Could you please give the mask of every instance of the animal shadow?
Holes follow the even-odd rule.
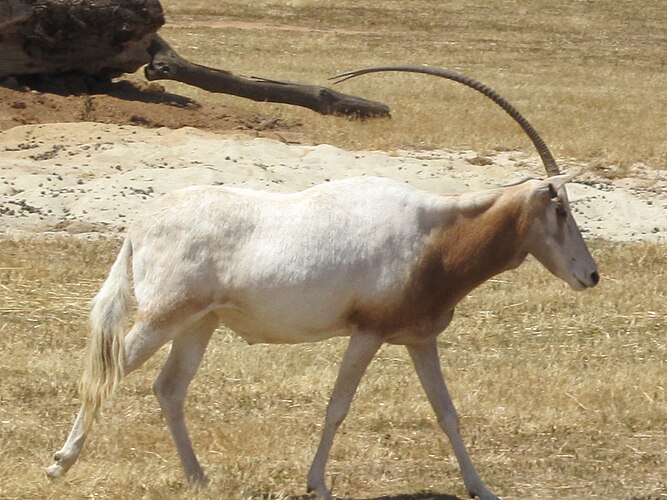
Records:
[[[199,108],[200,106],[197,102],[190,98],[167,92],[159,85],[154,85],[126,80],[110,81],[99,79],[93,76],[74,72],[69,72],[59,75],[23,75],[13,78],[14,82],[10,85],[2,85],[11,88],[19,88],[24,87],[41,92],[65,96],[86,94],[90,95],[105,94],[127,101],[135,101],[144,103],[163,104],[184,108]]]
[[[369,498],[363,500],[462,500],[461,498],[456,496],[434,492],[419,492],[421,493],[409,494],[403,494],[391,495]],[[344,500],[353,500],[351,499],[341,499]]]
[[[412,493],[408,493],[367,498],[343,497],[334,497],[338,500],[462,500],[462,498],[452,495],[434,492],[424,491],[425,492]],[[315,497],[311,495],[299,495],[290,497],[290,500],[311,500]]]

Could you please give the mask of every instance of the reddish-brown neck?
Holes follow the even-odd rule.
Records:
[[[467,206],[452,219],[450,213],[442,225],[435,227],[428,241],[424,252],[409,276],[400,295],[390,302],[377,304],[355,304],[348,316],[348,321],[361,329],[378,331],[385,334],[388,342],[405,343],[416,341],[420,335],[429,336],[440,332],[434,329],[444,328],[453,308],[469,292],[494,275],[519,265],[526,255],[522,242],[525,234],[525,221],[522,197],[503,196],[504,191],[500,191],[497,196],[491,196],[483,202]]]

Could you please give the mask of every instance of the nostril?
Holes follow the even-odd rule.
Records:
[[[592,272],[590,276],[591,280],[594,285],[597,285],[600,279],[598,272]]]

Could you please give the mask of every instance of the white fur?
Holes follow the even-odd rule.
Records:
[[[169,291],[172,301],[183,300],[195,293],[220,315],[223,321],[250,342],[290,343],[321,340],[341,333],[337,328],[341,312],[351,305],[351,301],[390,296],[399,293],[400,286],[418,257],[435,222],[455,201],[437,199],[387,180],[362,178],[318,186],[296,194],[279,194],[215,187],[184,190],[168,196],[149,210],[147,217],[129,232],[133,246],[137,301],[141,310],[163,301],[164,291]],[[165,242],[169,249],[154,248],[157,238]],[[187,202],[188,212],[181,209]]]

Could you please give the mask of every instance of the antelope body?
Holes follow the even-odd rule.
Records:
[[[214,330],[222,323],[251,343],[292,343],[318,341],[340,335],[351,337],[327,410],[323,434],[308,475],[308,489],[325,498],[332,498],[325,484],[325,467],[336,430],[345,417],[361,377],[379,347],[386,342],[406,346],[440,424],[452,444],[468,492],[485,500],[497,498],[484,484],[475,469],[459,434],[458,419],[440,370],[435,338],[451,321],[455,306],[467,293],[496,274],[519,266],[529,253],[576,291],[595,285],[600,277],[570,212],[564,185],[568,177],[558,175],[482,192],[453,195],[430,194],[387,179],[362,177],[324,184],[291,195],[220,187],[195,187],[175,191],[151,203],[131,227],[109,275],[95,299],[91,317],[92,328],[82,383],[82,407],[66,442],[47,471],[50,476],[62,475],[76,462],[96,412],[121,378],[141,365],[165,343],[172,341],[171,353],[155,383],[155,390],[178,451],[186,475],[190,481],[206,480],[187,434],[183,411],[186,393]],[[126,336],[122,328],[131,295],[130,268],[138,311],[134,325]]]

